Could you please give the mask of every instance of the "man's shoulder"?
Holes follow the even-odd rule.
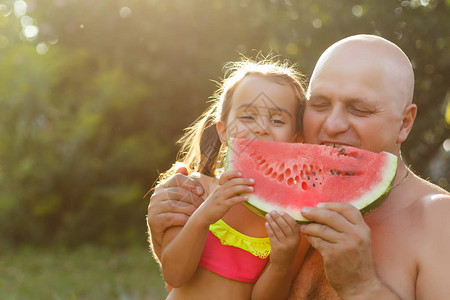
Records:
[[[419,200],[424,210],[424,216],[426,221],[431,222],[436,221],[441,222],[442,219],[446,219],[450,225],[450,195],[447,193],[432,193],[427,195],[420,198]]]
[[[433,211],[439,209],[450,208],[450,193],[442,188],[425,180],[419,178],[417,193],[418,199],[420,203],[426,211],[430,210]]]
[[[385,204],[381,206],[378,213],[376,210],[371,221],[378,227],[383,228],[387,226],[398,226],[403,227],[405,226],[419,235],[423,234],[425,236],[429,235],[429,231],[433,231],[442,224],[449,224],[449,232],[450,230],[450,194],[443,189],[417,176],[413,176],[405,185],[391,193]]]
[[[417,261],[416,299],[441,299],[450,292],[450,288],[444,279],[448,271],[448,266],[450,262],[450,258],[448,254],[450,250],[450,194],[445,190],[430,183],[424,183],[425,187],[417,200],[422,212],[422,217],[417,226],[416,231],[411,233],[417,241],[416,245]]]
[[[422,187],[418,191],[418,197],[417,201],[420,206],[422,210],[423,220],[423,224],[428,231],[443,230],[448,230],[450,233],[450,193],[443,189],[431,183],[421,179]]]

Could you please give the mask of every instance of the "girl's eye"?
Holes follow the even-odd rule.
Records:
[[[255,119],[256,118],[251,115],[246,115],[238,117],[240,120],[246,121],[250,121],[255,120]]]
[[[271,122],[276,125],[282,125],[286,124],[282,119],[274,118],[276,119],[272,119]]]

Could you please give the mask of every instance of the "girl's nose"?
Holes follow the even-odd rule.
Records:
[[[266,118],[262,117],[258,118],[254,125],[253,132],[256,136],[260,136],[262,137],[266,136],[270,134],[269,122]]]

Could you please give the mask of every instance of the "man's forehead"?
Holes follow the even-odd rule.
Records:
[[[317,68],[311,78],[307,93],[307,98],[310,99],[312,95],[316,95],[320,94],[324,95],[329,94],[339,95],[348,98],[368,98],[370,94],[375,93],[380,94],[384,94],[386,88],[390,85],[387,81],[389,74],[386,74],[386,69],[382,65],[372,62],[351,63],[351,60],[345,61],[340,60],[334,61],[330,61]]]

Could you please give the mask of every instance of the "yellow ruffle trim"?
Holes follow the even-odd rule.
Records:
[[[215,223],[210,225],[209,229],[221,242],[223,245],[232,246],[245,250],[253,255],[263,259],[267,258],[270,253],[270,243],[269,238],[262,238],[250,237],[243,234],[237,231],[231,227],[222,220],[220,220]]]

